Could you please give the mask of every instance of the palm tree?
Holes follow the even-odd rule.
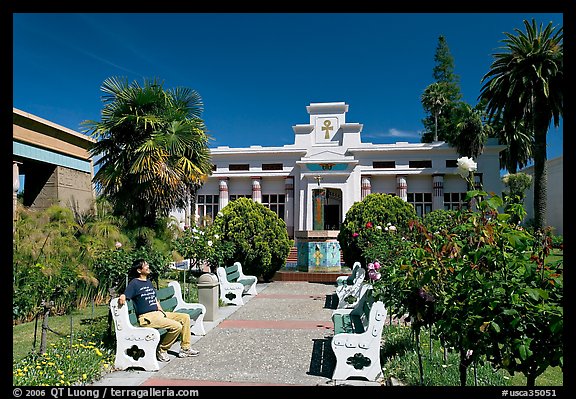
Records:
[[[460,156],[464,156],[476,158],[483,152],[485,142],[492,134],[492,126],[487,122],[484,109],[485,105],[481,102],[472,108],[469,104],[462,102],[457,110],[458,118],[458,122],[456,125],[456,135],[451,145],[456,149]]]
[[[530,23],[524,19],[526,33],[515,28],[516,36],[505,32],[507,39],[503,40],[505,52],[496,54],[490,70],[482,79],[481,98],[488,101],[487,109],[490,115],[501,113],[506,123],[517,124],[523,121],[534,138],[534,204],[535,226],[538,230],[546,225],[546,204],[547,200],[546,183],[546,137],[551,120],[557,128],[563,113],[563,28],[556,29],[551,22],[544,29],[541,23],[538,28],[534,19]]]
[[[507,146],[504,150],[500,152],[500,168],[506,170],[511,174],[517,173],[518,169],[524,168],[533,158],[532,154],[534,145],[533,136],[526,128],[526,123],[522,121],[504,123],[501,117],[497,115],[490,120],[493,127],[492,137],[498,137],[499,143]]]
[[[446,83],[440,83],[436,82],[429,85],[425,90],[421,97],[422,104],[425,110],[432,113],[434,117],[435,124],[435,128],[434,137],[433,141],[438,141],[438,118],[440,115],[444,106],[448,103],[448,87]]]
[[[84,121],[87,133],[98,140],[90,150],[90,155],[100,157],[95,164],[99,168],[93,179],[102,195],[110,201],[116,215],[125,215],[131,226],[153,227],[158,217],[165,216],[175,207],[182,206],[186,200],[211,171],[210,153],[207,145],[209,138],[204,124],[200,117],[203,105],[197,92],[184,88],[165,90],[157,80],[145,80],[142,88],[136,81],[129,85],[126,79],[113,78],[105,79],[101,88],[104,93],[103,100],[102,121]]]

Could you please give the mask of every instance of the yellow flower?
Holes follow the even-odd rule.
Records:
[[[64,372],[63,371],[59,369],[59,370],[56,371],[60,374],[63,374]]]
[[[82,376],[82,379],[85,379],[83,380],[87,379],[87,374],[84,373]]]

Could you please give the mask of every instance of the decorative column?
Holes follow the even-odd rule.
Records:
[[[20,162],[14,161],[13,162],[13,220],[16,220],[17,197],[17,195],[20,187],[19,174],[19,166]]]
[[[362,177],[361,184],[361,199],[364,199],[367,195],[371,194],[371,176],[367,175]]]
[[[228,181],[229,177],[224,177],[219,179],[219,210],[221,210],[228,204],[229,200]]]
[[[285,221],[289,237],[294,238],[294,176],[289,176],[285,178],[285,208],[284,221]]]
[[[397,176],[396,181],[397,179],[397,187],[396,192],[397,196],[401,198],[402,200],[407,201],[407,187],[406,176],[401,175],[403,176]]]
[[[433,175],[433,197],[432,208],[433,210],[444,209],[444,200],[443,179],[443,175],[439,174],[440,175]]]
[[[252,198],[254,202],[256,202],[261,203],[262,201],[261,184],[260,183],[261,177],[252,177]]]

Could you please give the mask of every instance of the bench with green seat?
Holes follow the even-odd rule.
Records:
[[[155,355],[162,336],[168,331],[163,328],[140,327],[132,300],[127,300],[125,306],[118,307],[118,297],[110,301],[110,305],[116,336],[116,345],[115,368],[122,370],[133,367],[142,368],[147,371],[159,371],[159,365]],[[187,303],[182,300],[180,284],[174,281],[169,283],[169,286],[156,291],[157,297],[164,311],[186,313],[190,315],[191,325],[191,333],[198,335],[206,335],[203,322],[206,309],[204,305],[197,303]]]
[[[334,336],[331,342],[331,346],[336,358],[336,366],[332,378],[334,380],[345,380],[352,377],[374,381],[382,373],[380,361],[380,349],[382,332],[387,312],[382,302],[374,299],[371,286],[365,285],[362,289],[362,293],[356,307],[349,309],[338,309],[333,311],[332,318],[334,329]]]
[[[256,286],[258,280],[256,276],[246,275],[243,273],[242,266],[240,262],[234,262],[233,266],[225,266],[227,281],[231,283],[239,283],[244,286],[243,290],[243,294],[252,295],[257,295]]]

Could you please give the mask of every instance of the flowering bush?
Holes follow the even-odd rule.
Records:
[[[425,224],[416,219],[409,223],[409,228],[401,234],[390,234],[384,239],[378,240],[365,252],[373,259],[379,259],[380,268],[371,265],[374,295],[385,302],[391,314],[408,314],[418,343],[420,329],[424,326],[434,327],[445,346],[454,347],[460,355],[461,384],[465,384],[467,367],[474,362],[487,360],[511,373],[520,372],[527,376],[528,385],[534,385],[535,378],[549,366],[563,366],[563,310],[562,305],[563,291],[562,262],[548,263],[544,261],[552,244],[545,233],[533,235],[510,220],[513,215],[499,212],[504,201],[495,195],[490,196],[481,190],[471,190],[466,196],[475,200],[475,210],[464,209],[451,214],[445,229],[430,231]],[[463,159],[461,165],[466,179],[472,180],[476,164]]]
[[[112,349],[106,347],[102,341],[96,341],[94,332],[78,335],[71,345],[69,336],[61,339],[49,346],[44,354],[31,353],[25,358],[13,365],[13,386],[59,386],[86,385],[101,378],[103,373],[111,371],[114,363],[114,353]]]
[[[233,253],[234,247],[234,243],[223,240],[212,224],[208,226],[195,226],[184,231],[184,233],[173,241],[173,249],[177,251],[184,259],[190,259],[190,266],[193,268],[202,268],[204,264],[208,264],[213,272],[219,265],[223,265],[228,257]],[[217,219],[223,215],[219,212],[216,218]]]
[[[338,238],[345,263],[350,265],[359,260],[365,267],[367,259],[372,259],[365,253],[380,236],[392,226],[393,230],[407,228],[409,220],[417,217],[413,206],[396,196],[378,193],[368,194],[361,202],[355,203],[348,211],[339,233]]]

